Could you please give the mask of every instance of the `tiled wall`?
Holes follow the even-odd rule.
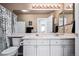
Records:
[[[9,46],[8,41],[9,43],[7,36],[7,35],[11,35],[12,31],[12,25],[13,27],[12,20],[15,21],[12,19],[12,15],[13,13],[9,10],[5,8],[1,5],[0,6],[0,51],[1,51],[7,48],[7,43]],[[15,16],[14,15],[14,17],[15,17]]]

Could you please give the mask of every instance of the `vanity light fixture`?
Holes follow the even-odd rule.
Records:
[[[54,4],[50,4],[42,3],[35,3],[37,4],[32,4],[32,9],[49,9],[58,10],[63,8],[62,5],[62,4],[58,3]],[[63,4],[64,5],[64,9],[69,10],[69,9],[73,9],[73,4],[71,3],[65,3],[67,4]]]
[[[71,3],[69,4],[64,4],[65,7],[63,8],[67,10],[68,9],[73,9],[73,4]]]
[[[44,4],[40,3],[42,4],[32,4],[32,8],[35,9],[53,9],[51,8],[56,9],[60,9],[61,7],[61,5],[59,4]]]

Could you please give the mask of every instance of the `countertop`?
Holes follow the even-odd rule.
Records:
[[[63,33],[14,33],[11,35],[6,36],[9,37],[21,37],[23,39],[75,39],[75,34],[71,34]]]

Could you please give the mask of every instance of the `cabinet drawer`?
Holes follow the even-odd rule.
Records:
[[[37,40],[37,45],[49,45],[49,40]]]
[[[63,40],[63,44],[66,45],[73,45],[75,41],[73,40]]]
[[[51,40],[51,45],[62,45],[60,44],[65,45],[73,45],[74,44],[74,40]]]
[[[24,40],[23,43],[23,45],[36,45],[36,40]]]
[[[54,45],[61,45],[63,41],[61,40],[50,40],[51,43],[49,44]]]

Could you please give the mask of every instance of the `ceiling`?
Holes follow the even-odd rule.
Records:
[[[39,14],[44,13],[45,14],[50,13],[56,11],[54,10],[44,10],[46,9],[40,10],[42,9],[34,10],[32,8],[32,3],[4,3],[0,4],[7,8],[14,12],[14,13],[19,14],[27,14],[25,13],[30,14],[36,13],[34,14],[41,13]],[[30,10],[27,12],[23,12],[20,10]]]
[[[13,12],[17,14],[47,14],[55,11],[52,10],[28,10],[28,12],[23,12],[20,10],[14,10]]]
[[[26,9],[30,8],[30,5],[32,4],[26,3],[0,3],[2,5],[10,10],[19,10]]]
[[[48,10],[45,9],[41,10],[43,9],[33,10],[32,7],[32,3],[3,3],[0,5],[2,5],[7,8],[14,12],[14,13],[19,14],[31,14],[36,13],[34,14],[41,13],[39,14],[43,13],[47,13],[45,14],[50,13],[58,10],[52,10],[46,9]],[[65,9],[65,13],[72,13],[72,11],[71,10],[67,11]],[[28,10],[28,12],[22,12],[22,10]]]

